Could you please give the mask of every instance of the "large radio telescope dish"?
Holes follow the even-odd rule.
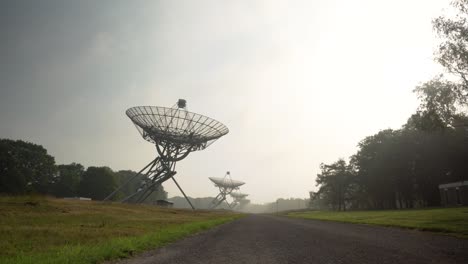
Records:
[[[187,111],[186,106],[186,101],[180,98],[176,105],[171,108],[154,106],[139,106],[130,108],[126,111],[126,115],[130,118],[144,139],[156,145],[158,156],[138,173],[108,196],[105,200],[109,199],[139,175],[144,175],[145,180],[141,183],[141,187],[133,194],[127,197],[122,201],[137,202],[142,202],[161,184],[165,181],[171,178],[176,184],[193,209],[195,209],[174,177],[176,162],[185,158],[190,152],[194,151],[203,150],[215,141],[229,132],[227,127],[214,119],[195,113]]]
[[[152,106],[139,106],[130,108],[125,112],[136,126],[144,139],[162,147],[170,145],[177,145],[179,149],[194,151],[204,149],[216,140],[229,132],[228,128],[220,122],[208,117],[199,114],[186,111],[185,108],[172,108]]]

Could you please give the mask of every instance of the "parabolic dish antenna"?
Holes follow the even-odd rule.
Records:
[[[129,108],[126,113],[138,130],[143,138],[155,145],[158,156],[140,171],[107,197],[105,200],[112,198],[115,194],[139,175],[144,175],[146,180],[142,183],[140,188],[134,193],[121,200],[127,202],[141,203],[162,183],[171,178],[175,183],[193,209],[195,209],[173,176],[176,174],[175,168],[176,162],[181,160],[188,156],[189,153],[194,151],[203,150],[215,141],[229,132],[228,128],[220,122],[208,117],[195,113],[187,111],[186,106],[186,100],[180,99],[172,108],[153,106],[140,106]]]
[[[247,200],[245,198],[249,195],[244,193],[238,192],[233,192],[229,195],[233,198],[233,202],[231,204],[231,208],[233,209],[242,202]]]
[[[238,192],[233,192],[229,195],[232,195],[230,196],[236,199],[242,199],[248,196],[248,194],[246,194]]]
[[[236,188],[241,186],[246,183],[239,181],[233,180],[229,178],[225,178],[209,177],[210,180],[214,183],[216,187],[221,187]]]
[[[194,151],[204,149],[220,137],[228,133],[228,128],[218,121],[202,115],[186,111],[180,108],[171,108],[151,106],[139,106],[130,108],[126,112],[127,115],[134,123],[144,139],[161,147],[176,145],[178,149]]]
[[[241,181],[232,180],[230,176],[230,171],[226,172],[226,173],[224,178],[209,177],[209,178],[219,190],[219,194],[214,198],[210,206],[210,209],[214,209],[220,205],[224,200],[227,204],[231,209],[231,206],[227,200],[226,201],[227,196],[227,195],[231,194],[234,190],[238,190],[240,186],[244,185],[245,183]]]

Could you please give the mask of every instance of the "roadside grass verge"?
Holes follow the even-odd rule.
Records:
[[[228,212],[216,211],[195,211],[179,209],[165,209],[147,205],[136,205],[82,201],[71,201],[41,197],[0,197],[0,263],[8,264],[13,263],[98,263],[108,260],[127,257],[143,251],[160,247],[194,233],[199,232],[241,217],[241,215]]]
[[[331,211],[318,211],[292,212],[285,214],[290,217],[344,222],[352,223],[376,225],[414,229],[425,231],[439,232],[461,237],[468,238],[468,207],[459,207],[455,208],[435,208],[425,209],[403,210],[362,211],[335,212]]]

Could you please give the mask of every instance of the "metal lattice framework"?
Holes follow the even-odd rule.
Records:
[[[233,198],[233,202],[231,204],[231,208],[233,209],[243,201],[249,195],[244,193],[238,192],[233,192],[229,195]]]
[[[245,183],[240,181],[232,180],[230,176],[230,172],[228,171],[223,178],[209,177],[209,179],[216,185],[214,186],[219,188],[219,194],[215,197],[211,203],[210,208],[210,209],[214,209],[220,205],[224,200],[230,208],[232,208],[232,206],[227,200],[227,196],[233,192],[234,190],[238,190],[240,186],[244,185]]]
[[[158,186],[167,180],[172,179],[193,209],[195,209],[174,177],[176,173],[175,168],[176,162],[181,160],[188,156],[189,153],[194,151],[203,150],[215,141],[229,132],[228,128],[220,122],[205,116],[187,111],[185,100],[181,99],[172,108],[152,106],[140,106],[129,108],[126,113],[138,130],[143,138],[151,143],[155,144],[158,156],[140,171],[107,197],[105,200],[112,198],[115,194],[139,175],[145,175],[146,181],[141,183],[141,187],[134,193],[121,200],[124,202],[130,202],[141,203],[150,196],[152,192],[156,190]]]

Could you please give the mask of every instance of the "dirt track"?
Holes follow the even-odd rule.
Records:
[[[462,239],[422,232],[392,228],[348,224],[259,215],[251,215],[241,219],[188,238],[163,248],[145,253],[137,257],[120,263],[136,263],[140,264],[159,263],[304,263],[376,263],[402,263],[406,264],[419,263],[468,263],[468,239]]]

